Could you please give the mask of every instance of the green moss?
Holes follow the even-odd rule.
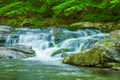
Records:
[[[104,11],[105,12],[97,13],[89,13],[84,15],[83,17],[83,21],[87,21],[96,22],[113,22],[114,20],[114,22],[119,20],[120,18],[120,16],[119,15],[113,16],[115,15],[112,15],[111,11],[107,11],[110,12],[108,14]]]
[[[115,42],[108,40],[110,39],[106,39],[104,40],[103,41],[104,45],[107,47],[111,47],[115,45]]]
[[[68,63],[77,65],[86,66],[97,66],[103,64],[104,60],[103,51],[99,49],[95,48],[91,49],[91,50],[78,53],[71,56],[68,56],[68,58],[66,58],[62,61],[65,63]]]
[[[55,52],[50,55],[53,56],[54,56],[58,54],[68,52],[70,50],[66,49],[61,49],[57,51],[55,51]]]
[[[120,63],[111,62],[107,62],[102,65],[105,67],[120,67]]]
[[[54,41],[56,45],[57,44],[60,42],[56,40]]]
[[[111,42],[108,42],[103,44],[108,47],[112,47],[115,43]]]

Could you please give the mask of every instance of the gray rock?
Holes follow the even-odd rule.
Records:
[[[7,47],[12,50],[19,51],[29,54],[34,54],[36,52],[33,51],[31,46],[20,45],[16,45],[12,47]]]
[[[16,45],[18,46],[8,47],[0,47],[0,58],[11,59],[18,59],[30,57],[35,56],[35,52],[31,49],[33,48],[29,46],[20,45]]]
[[[0,32],[9,32],[13,29],[9,26],[6,26],[2,25],[1,27],[0,25]]]
[[[0,46],[4,46],[6,39],[7,35],[11,32],[12,28],[8,26],[0,26]]]

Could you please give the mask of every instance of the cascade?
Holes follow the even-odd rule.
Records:
[[[56,29],[52,28],[48,29],[35,29],[21,28],[17,28],[16,30],[17,32],[13,34],[8,35],[8,37],[6,39],[6,46],[16,45],[20,44],[21,45],[25,45],[32,46],[36,53],[36,55],[35,60],[36,58],[44,61],[45,60],[49,60],[53,59],[53,57],[51,57],[51,53],[52,54],[57,51],[61,49],[67,49],[69,50],[65,53],[72,53],[79,52],[83,50],[89,49],[93,47],[94,43],[107,37],[109,35],[107,34],[103,34],[101,31],[97,30],[94,29],[94,30],[89,29],[73,31],[68,30],[64,29]],[[61,57],[59,56],[54,56],[54,58],[56,58]]]

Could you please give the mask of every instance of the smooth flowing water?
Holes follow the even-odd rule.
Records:
[[[90,30],[88,29],[75,31],[71,31],[64,29],[57,29],[53,28],[47,29],[34,29],[22,28],[18,28],[6,38],[6,46],[19,45],[17,44],[32,46],[36,53],[36,56],[34,57],[29,58],[21,60],[6,60],[4,59],[0,60],[0,80],[63,80],[61,79],[66,80],[119,80],[120,78],[119,73],[120,75],[120,72],[107,69],[99,68],[83,68],[78,66],[74,66],[61,63],[63,58],[61,57],[63,53],[70,54],[71,54],[85,50],[93,47],[94,43],[107,37],[109,35],[107,34],[103,34],[101,31],[97,30]],[[57,54],[53,56],[51,56],[53,53],[62,49],[67,49],[67,51],[66,52],[62,51]]]
[[[98,68],[83,68],[81,67],[68,65],[60,63],[60,61],[51,62],[53,61],[47,62],[43,62],[39,60],[26,60],[28,61],[24,60],[0,60],[0,80],[120,80],[120,72],[118,71],[111,70],[107,69],[100,68],[96,69]]]
[[[56,59],[61,58],[61,57],[64,52],[69,55],[70,54],[82,51],[88,49],[92,48],[94,44],[94,43],[107,37],[109,35],[107,34],[103,34],[101,31],[97,30],[91,30],[87,29],[83,30],[71,31],[64,29],[60,29],[62,28],[58,29],[53,28],[47,29],[34,29],[22,28],[18,28],[17,30],[16,28],[16,32],[18,29],[18,32],[13,33],[9,35],[8,36],[6,40],[6,46],[16,45],[20,44],[18,45],[25,45],[32,46],[33,48],[36,52],[36,57],[33,58],[35,59],[39,59],[43,61],[47,61],[52,60],[56,58]],[[53,57],[51,57],[53,53],[55,53],[57,51],[59,52],[60,49],[62,51],[57,55],[56,55]]]

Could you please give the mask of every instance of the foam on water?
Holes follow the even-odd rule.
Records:
[[[52,60],[61,59],[60,56],[56,57],[51,57],[51,54],[61,49],[67,49],[70,50],[66,53],[72,53],[79,52],[83,50],[89,49],[93,47],[94,43],[107,37],[109,35],[107,34],[103,34],[101,31],[97,30],[92,30],[88,29],[75,31],[70,31],[65,29],[61,29],[56,31],[56,29],[29,29],[27,28],[23,29],[25,28],[20,29],[20,28],[15,30],[19,31],[13,34],[10,34],[6,39],[6,46],[20,44],[25,45],[32,46],[36,53],[36,57],[32,58],[28,58],[31,59],[37,59],[43,61],[48,61]],[[56,43],[57,42],[59,43]]]

